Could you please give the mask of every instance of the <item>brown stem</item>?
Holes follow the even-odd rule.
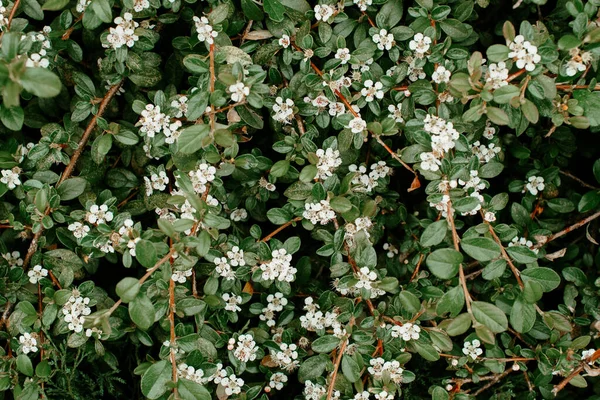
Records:
[[[209,50],[209,72],[210,70],[209,85],[210,95],[214,94],[215,86],[215,54],[214,56],[215,50],[215,44],[211,42]],[[214,106],[210,99],[211,106],[210,104],[211,111],[209,115],[211,135],[214,134],[215,126],[215,119]]]
[[[20,4],[20,0],[16,0],[11,11],[6,24],[3,30],[0,34],[0,40],[1,40],[4,34],[4,32],[9,30],[13,19]]]
[[[421,253],[418,261],[414,271],[413,272],[409,281],[409,283],[413,281],[416,277],[418,275],[421,264],[424,257],[424,254]]]
[[[449,199],[447,207],[447,219],[450,225],[452,232],[452,236],[454,247],[456,251],[460,251],[459,242],[459,237],[456,228],[453,215],[454,210],[453,210],[451,201]],[[468,313],[472,316],[472,310],[471,305],[472,299],[469,292],[467,287],[466,280],[462,263],[459,263],[459,280],[463,290],[464,295]],[[449,198],[449,191],[445,193]]]
[[[302,220],[302,217],[297,217],[293,219],[280,226],[272,232],[260,240],[260,242],[265,242],[269,241],[269,240],[280,232],[294,223]]]
[[[146,274],[139,279],[139,284],[142,285],[160,266],[170,259],[174,252],[174,249],[171,249],[166,255],[157,262],[154,266],[147,270]],[[123,302],[120,298],[109,310],[108,315],[112,314],[119,306]]]
[[[502,256],[510,267],[517,281],[520,288],[522,289],[524,288],[524,284],[520,276],[520,272],[513,263],[506,251],[501,241],[495,232],[491,224],[486,221],[489,231],[496,242],[499,246],[501,251]]]
[[[327,393],[326,399],[329,400],[332,398],[333,392],[335,386],[337,375],[341,362],[342,357],[344,353],[348,342],[348,338],[344,337],[340,346],[332,374]],[[354,320],[350,320],[349,326],[352,326]]]
[[[82,20],[84,14],[82,13],[73,23],[71,27],[66,30],[61,39],[64,41],[69,39],[75,28],[76,24]]]
[[[570,232],[579,228],[597,218],[600,217],[600,210],[584,219],[556,233],[546,237],[542,237],[542,239],[538,239],[538,243],[535,246],[535,248],[539,248],[546,244],[563,236]]]
[[[117,207],[118,209],[128,203],[128,201],[135,197],[139,190],[137,188],[133,190],[131,194],[117,205]]]
[[[586,363],[596,361],[600,356],[600,350],[596,350],[592,355],[581,362],[579,366],[575,369],[564,379],[558,384],[554,386],[552,392],[555,396],[576,376],[584,370]]]
[[[175,342],[176,338],[175,333],[175,283],[173,279],[169,279],[169,311],[170,333],[170,360],[172,367],[172,381],[177,384],[177,367],[175,355]],[[173,389],[173,393],[176,400],[179,397],[176,385]],[[173,261],[172,256],[170,259],[172,264]]]
[[[574,180],[580,184],[584,187],[594,190],[599,190],[600,188],[599,188],[587,183],[581,179],[566,171],[564,171],[560,170],[559,173],[570,178]]]
[[[97,114],[93,116],[85,130],[76,150],[70,160],[56,186],[58,186],[63,182],[70,177],[76,164],[84,149],[90,137],[93,130],[96,126],[98,120],[104,113],[109,103],[118,91],[124,80],[115,85],[114,85],[108,90],[99,106]],[[35,233],[23,262],[23,269],[26,270],[33,255],[37,249],[39,240],[44,230],[43,226],[40,226],[40,229]],[[44,216],[49,215],[51,210],[48,206],[44,212]]]
[[[477,390],[477,391],[473,393],[473,398],[477,396],[497,383],[502,379],[512,372],[513,372],[512,368],[507,368],[503,373],[496,375],[494,379],[493,379],[481,388]]]

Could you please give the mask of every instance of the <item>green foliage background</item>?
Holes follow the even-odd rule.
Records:
[[[279,399],[419,399],[598,398],[599,285],[600,147],[600,86],[597,82],[600,51],[600,1],[399,0],[310,1],[300,0],[17,0],[0,4],[0,251],[0,399]],[[297,353],[285,362],[277,358],[294,344]],[[252,357],[239,354],[247,339]]]

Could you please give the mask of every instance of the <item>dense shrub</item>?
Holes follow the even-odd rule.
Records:
[[[575,396],[598,399],[599,276],[600,156],[600,87],[597,83],[600,35],[599,0],[544,1],[432,0],[351,0],[310,4],[305,0],[71,0],[2,0],[0,11],[0,135],[0,325],[0,397],[8,399],[357,399],[545,398]]]

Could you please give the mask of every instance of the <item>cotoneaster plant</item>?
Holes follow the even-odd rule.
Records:
[[[328,400],[571,398],[599,399],[600,317],[600,219],[600,86],[597,82],[600,53],[600,1],[489,0],[358,0],[309,2],[305,0],[0,0],[0,14],[0,399],[285,399]]]

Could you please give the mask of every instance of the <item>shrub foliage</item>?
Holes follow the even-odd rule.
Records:
[[[2,0],[0,7],[0,171],[0,339],[0,397],[10,399],[262,399],[277,398],[383,400],[398,398],[430,399],[594,397],[598,370],[599,286],[600,153],[595,136],[600,129],[600,87],[597,83],[600,35],[599,0],[520,0],[515,4],[484,0],[325,0],[314,5],[304,0]]]

